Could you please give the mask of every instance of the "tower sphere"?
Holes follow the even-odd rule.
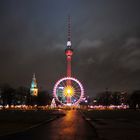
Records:
[[[72,56],[73,54],[73,49],[69,48],[66,48],[65,51],[66,56]]]

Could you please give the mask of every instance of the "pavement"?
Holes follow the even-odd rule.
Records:
[[[100,137],[100,138],[104,138],[106,140],[140,140],[140,122],[136,120],[119,119],[112,119],[114,120],[106,119],[94,119],[96,120],[91,120],[92,125],[94,126],[97,132]]]
[[[99,140],[98,136],[95,130],[82,116],[77,110],[69,110],[67,111],[65,116],[51,122],[46,124],[41,125],[37,127],[29,129],[29,130],[11,135],[3,136],[5,137],[0,137],[0,140]]]
[[[83,113],[84,114],[82,114],[84,118],[93,128],[97,134],[100,139],[105,140],[140,140],[140,121],[138,120],[120,118],[108,119],[92,119],[88,117]]]

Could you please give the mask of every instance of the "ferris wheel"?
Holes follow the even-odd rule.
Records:
[[[56,100],[62,105],[77,105],[83,100],[84,94],[84,90],[82,84],[76,79],[72,77],[65,77],[57,81],[56,83],[53,90],[53,95]]]

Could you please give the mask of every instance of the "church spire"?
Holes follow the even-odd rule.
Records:
[[[36,88],[37,88],[37,83],[35,75],[35,74],[34,72],[32,80],[31,87]]]
[[[34,72],[31,84],[30,92],[32,96],[37,96],[38,94],[37,82],[36,79],[35,74]]]

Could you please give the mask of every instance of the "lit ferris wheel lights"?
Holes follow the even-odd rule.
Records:
[[[61,79],[55,84],[53,91],[53,94],[55,98],[60,104],[64,105],[68,105],[67,98],[70,98],[71,100],[71,105],[77,105],[83,100],[84,94],[84,90],[82,84],[76,79],[72,77],[65,77]],[[67,85],[67,81],[71,80],[69,81],[71,81],[71,85]]]
[[[64,96],[68,97],[72,97],[75,93],[75,91],[73,87],[71,86],[68,86],[64,87],[64,88],[63,92]]]

